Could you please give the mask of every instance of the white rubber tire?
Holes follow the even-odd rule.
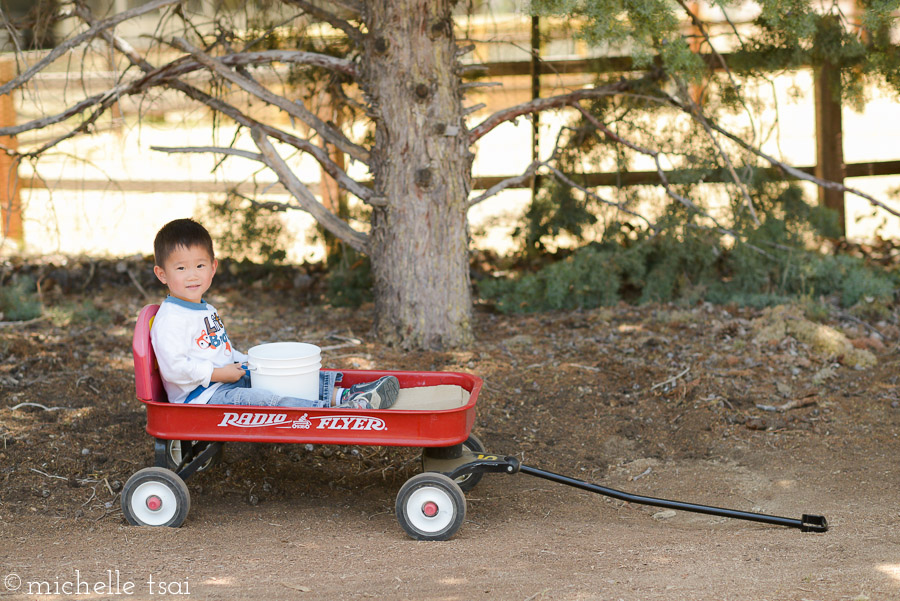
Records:
[[[122,490],[121,503],[123,514],[131,525],[179,527],[184,521],[190,508],[190,494],[183,480],[176,474],[170,470],[158,467],[149,467],[136,472],[126,483]]]
[[[459,530],[465,518],[466,510],[466,499],[459,485],[447,476],[436,472],[426,472],[410,478],[399,491],[396,503],[396,515],[399,523],[409,536],[417,540],[448,540]]]

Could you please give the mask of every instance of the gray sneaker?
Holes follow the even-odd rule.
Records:
[[[384,376],[373,382],[360,383],[350,387],[349,392],[350,402],[363,400],[369,403],[373,409],[388,409],[395,403],[399,394],[399,380],[394,376]]]
[[[349,409],[372,409],[373,407],[365,397],[359,394],[358,396],[354,397],[335,406],[336,408]]]

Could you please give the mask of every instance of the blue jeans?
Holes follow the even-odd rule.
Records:
[[[330,407],[334,391],[335,383],[341,379],[342,373],[319,371],[319,399],[311,400],[292,397],[284,397],[265,390],[251,388],[251,380],[249,374],[245,374],[241,379],[236,382],[223,384],[216,389],[207,403],[209,404],[245,405],[291,407]]]

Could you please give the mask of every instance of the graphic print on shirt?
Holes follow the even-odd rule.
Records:
[[[204,350],[210,348],[217,349],[224,344],[226,350],[229,354],[232,350],[229,339],[226,332],[223,321],[216,312],[212,317],[207,316],[204,319],[205,328],[195,340],[195,342],[199,348]]]

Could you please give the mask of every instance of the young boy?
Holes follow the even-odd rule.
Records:
[[[335,372],[320,372],[320,399],[303,399],[279,396],[263,390],[250,388],[250,374],[241,366],[248,358],[233,346],[218,311],[203,299],[212,282],[217,266],[210,235],[202,225],[190,219],[178,219],[167,224],[158,232],[154,242],[155,263],[154,273],[168,289],[169,295],[161,305],[151,327],[151,339],[169,401],[175,403],[194,403],[304,407],[333,407],[359,409],[388,409],[395,401],[400,390],[396,376],[386,376],[373,382],[357,384],[348,389],[334,387],[338,376]]]

